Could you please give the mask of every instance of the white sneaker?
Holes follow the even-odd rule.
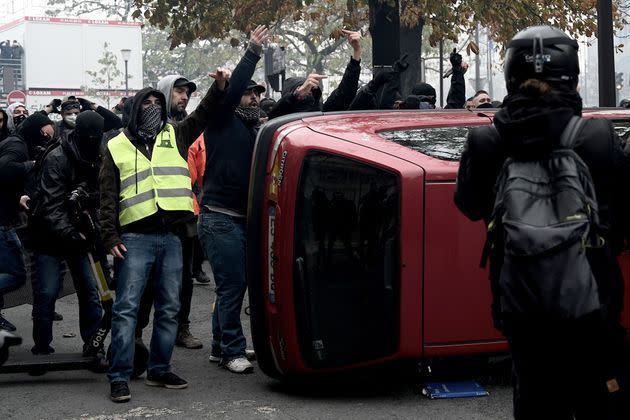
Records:
[[[252,373],[254,368],[252,364],[244,357],[237,357],[239,358],[232,359],[222,364],[223,367],[234,373],[238,373],[242,374],[247,373]]]
[[[257,360],[256,359],[256,355],[254,350],[246,349],[245,352],[245,358],[249,361]],[[218,355],[214,353],[211,353],[209,357],[209,362],[213,363],[217,363],[221,361],[221,359],[220,352]]]

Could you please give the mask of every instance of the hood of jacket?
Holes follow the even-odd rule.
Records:
[[[6,113],[8,117],[6,125],[8,129],[9,133],[14,133],[17,131],[15,125],[13,121],[13,117],[15,109],[19,107],[23,107],[26,108],[25,104],[24,104],[20,102],[16,102],[9,105],[6,109]]]
[[[167,112],[168,117],[170,121],[180,121],[186,118],[187,114],[185,110],[181,113],[174,114],[171,110],[172,92],[176,81],[185,77],[178,74],[166,76],[157,82],[157,89],[163,94],[166,100]]]
[[[127,128],[129,132],[133,137],[132,141],[136,143],[139,139],[137,132],[140,113],[142,109],[142,102],[148,97],[152,95],[160,99],[161,103],[162,117],[163,124],[162,129],[167,122],[166,99],[162,92],[151,87],[141,89],[133,98],[133,101],[128,123]]]
[[[509,155],[524,158],[535,156],[549,152],[556,146],[565,127],[572,116],[581,116],[582,110],[582,99],[576,91],[555,91],[552,93],[537,97],[530,96],[518,93],[506,97],[503,104],[503,108],[494,115],[494,124],[498,131]]]
[[[322,109],[322,93],[321,89],[314,89],[312,92],[312,97],[296,103],[296,109],[292,112],[299,112],[312,111],[315,104],[319,104],[319,108]],[[282,97],[286,97],[292,95],[307,79],[303,77],[293,77],[285,80],[282,90]]]
[[[28,145],[29,155],[30,159],[37,160],[38,156],[44,151],[48,144],[47,140],[42,135],[40,131],[46,125],[54,125],[54,123],[44,114],[37,112],[25,119],[20,126],[16,134],[16,136],[21,138]]]
[[[8,120],[8,115],[4,110],[0,109],[0,113],[2,113],[4,121],[4,123],[2,129],[0,129],[0,141],[1,141],[8,137],[9,133]]]

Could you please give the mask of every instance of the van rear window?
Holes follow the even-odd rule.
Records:
[[[377,133],[386,139],[424,154],[433,158],[450,161],[458,161],[463,151],[467,136],[468,131],[470,127],[464,126],[452,127],[426,128],[418,129],[387,131]]]

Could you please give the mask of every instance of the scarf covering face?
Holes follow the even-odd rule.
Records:
[[[235,110],[236,116],[248,127],[254,127],[259,124],[260,114],[260,107],[246,107],[238,106]]]
[[[139,123],[137,131],[138,135],[143,141],[148,142],[154,139],[162,125],[162,110],[160,105],[150,105],[150,106],[142,110],[140,114]]]

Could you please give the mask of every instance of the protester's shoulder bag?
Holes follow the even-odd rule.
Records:
[[[484,264],[493,247],[502,247],[498,284],[501,311],[519,316],[549,316],[561,319],[574,319],[599,309],[600,305],[596,283],[586,253],[587,248],[603,246],[603,239],[598,236],[598,208],[595,191],[589,169],[573,149],[583,122],[581,118],[573,117],[567,125],[556,147],[549,153],[534,160],[519,160],[510,156],[505,162],[495,185],[496,196],[483,259]]]

